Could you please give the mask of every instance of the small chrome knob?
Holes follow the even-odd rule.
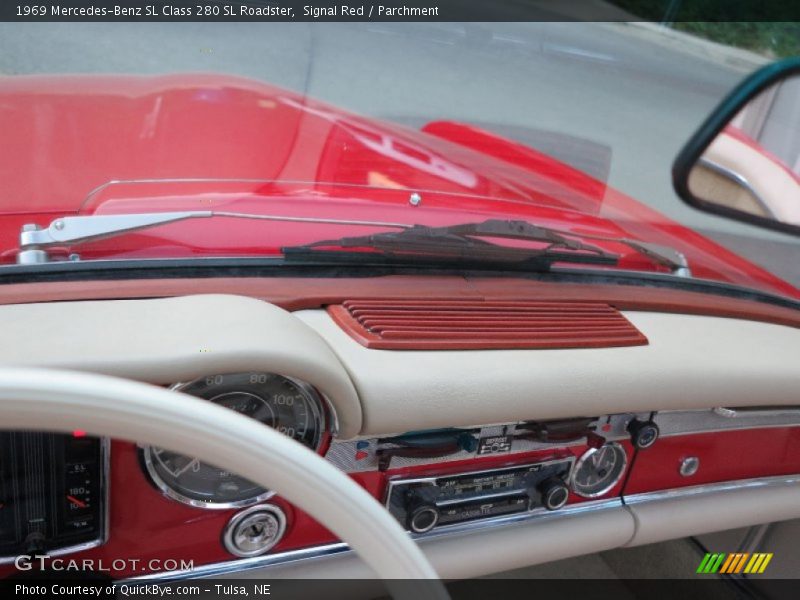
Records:
[[[439,512],[437,508],[434,504],[422,503],[411,508],[408,513],[407,520],[408,528],[415,533],[424,533],[429,531],[435,527],[439,519]]]
[[[681,476],[685,477],[689,477],[694,475],[698,471],[700,463],[700,459],[695,456],[690,456],[683,459],[682,460],[679,467],[679,472]]]
[[[564,481],[557,477],[553,477],[546,480],[538,487],[541,494],[541,504],[548,510],[556,510],[562,508],[567,502],[569,494],[568,488]]]
[[[659,436],[659,427],[651,420],[641,421],[635,418],[628,423],[627,429],[631,436],[632,444],[638,449],[643,450],[649,448],[655,443]]]

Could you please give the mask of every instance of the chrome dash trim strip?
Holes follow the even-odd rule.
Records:
[[[353,553],[348,544],[341,542],[255,557],[201,565],[194,569],[151,574],[134,577],[117,582],[127,584],[219,577],[272,566]],[[550,520],[569,516],[624,508],[620,497],[607,500],[584,502],[565,507],[556,511],[546,511],[508,515],[495,518],[457,524],[422,534],[410,534],[412,539],[423,541],[430,539],[448,537],[458,534],[468,534],[505,525],[518,524],[522,522]]]
[[[800,486],[800,475],[791,475],[789,476],[776,476],[729,481],[707,484],[702,484],[680,488],[673,488],[665,490],[635,494],[624,496],[624,504],[629,505],[667,500],[721,492],[734,491],[745,489],[772,488]]]
[[[791,407],[785,409],[747,410],[732,411],[736,416],[724,413],[724,409],[718,408],[712,409],[659,411],[653,419],[659,427],[662,438],[694,434],[756,429],[783,428],[796,427],[800,426],[800,411]]]
[[[121,584],[128,584],[145,583],[157,581],[171,581],[201,578],[210,578],[233,574],[280,564],[286,564],[304,560],[317,559],[339,554],[352,552],[346,543],[340,542],[296,550],[250,558],[239,559],[202,565],[192,570],[186,570],[147,574],[117,581]]]

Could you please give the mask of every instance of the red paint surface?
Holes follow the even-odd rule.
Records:
[[[755,300],[716,295],[673,288],[659,288],[608,283],[591,285],[504,277],[421,276],[395,275],[379,277],[237,277],[38,282],[0,285],[0,305],[61,301],[174,297],[188,294],[215,293],[236,294],[264,300],[290,311],[319,308],[340,303],[355,296],[383,300],[412,296],[431,300],[442,299],[445,290],[450,298],[500,301],[534,298],[538,301],[559,302],[573,301],[604,302],[622,311],[641,311],[714,316],[766,322],[800,328],[800,310]]]
[[[653,447],[639,452],[624,491],[626,495],[652,491],[751,478],[795,474],[800,473],[800,427],[786,427],[681,435],[660,438]],[[682,477],[679,473],[679,466],[682,460],[690,455],[700,458],[700,465],[697,473],[690,477]]]
[[[695,276],[736,283],[796,297],[799,290],[611,187],[598,194],[600,183],[551,158],[488,133],[452,124],[432,124],[428,133],[367,119],[259,82],[221,75],[171,75],[158,77],[114,76],[21,76],[0,79],[0,129],[5,135],[0,150],[0,172],[5,190],[0,205],[0,262],[14,262],[21,224],[33,222],[44,225],[66,214],[204,208],[444,225],[494,218],[517,218],[578,233],[639,239],[670,246],[686,254]],[[366,233],[370,229],[257,222],[218,218],[183,222],[62,250],[61,257],[74,250],[86,258],[112,258],[275,254],[281,246],[338,236]],[[249,184],[177,184],[119,185],[102,190],[84,206],[86,195],[111,180],[144,179],[249,179]],[[664,269],[620,244],[602,242],[604,249],[621,255],[621,267],[659,271]],[[408,205],[408,189],[423,192],[423,204],[416,210]]]
[[[584,302],[491,301],[450,298],[435,300],[405,298],[401,300],[382,299],[350,300],[328,307],[328,313],[339,326],[358,342],[368,348],[399,350],[578,348],[647,345],[647,339],[623,314],[607,304]]]
[[[76,559],[102,559],[105,565],[118,558],[138,559],[142,569],[150,559],[174,559],[193,560],[196,565],[236,559],[221,546],[220,537],[226,523],[236,510],[210,510],[190,507],[167,498],[150,483],[139,462],[138,451],[133,444],[114,441],[111,452],[110,537],[104,546],[69,556]],[[625,495],[693,485],[750,478],[800,473],[800,427],[789,427],[663,437],[650,449],[643,451],[632,461],[633,449],[627,440],[621,442],[628,455],[628,475],[603,498],[620,496],[623,486]],[[576,446],[514,455],[494,455],[463,461],[450,461],[432,465],[391,469],[385,473],[373,472],[352,474],[353,479],[382,502],[389,479],[446,475],[532,463],[572,456],[579,457],[588,447]],[[272,552],[276,552],[335,542],[335,536],[306,514],[277,497],[269,500],[285,509],[288,521],[287,535]],[[694,477],[684,478],[677,473],[680,460],[687,456],[698,456],[702,465]],[[136,576],[137,570],[115,572],[114,577]],[[2,566],[0,576],[12,574],[13,566]],[[583,498],[570,494],[569,504],[585,502]]]
[[[110,538],[104,546],[68,556],[77,560],[101,558],[105,566],[120,558],[137,559],[142,570],[151,559],[174,559],[193,560],[195,566],[237,558],[226,552],[220,541],[224,526],[236,510],[213,510],[190,507],[168,498],[152,485],[139,462],[138,451],[134,444],[114,441],[111,450],[110,520]],[[370,472],[352,474],[353,479],[382,502],[389,479],[449,474],[525,464],[582,454],[587,447],[577,446],[515,455],[495,455],[464,461],[455,461],[420,467],[392,469],[384,473]],[[281,506],[287,514],[287,534],[272,552],[276,552],[335,542],[337,538],[309,516],[279,498],[271,498],[269,502]],[[136,575],[143,571],[128,570],[115,572],[114,577],[118,578]],[[13,566],[0,566],[0,577],[14,573]],[[570,494],[570,503],[583,502],[582,498]],[[620,483],[606,497],[617,495],[621,487]],[[630,456],[630,444],[624,443]]]

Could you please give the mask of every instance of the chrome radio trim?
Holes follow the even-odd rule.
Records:
[[[240,559],[197,566],[192,570],[174,571],[167,573],[162,572],[138,576],[118,581],[119,584],[128,583],[182,580],[198,578],[210,578],[234,574],[262,568],[324,558],[336,555],[354,554],[347,543],[341,542],[250,558]],[[567,506],[556,511],[538,510],[507,515],[494,518],[467,522],[435,528],[428,533],[420,534],[408,533],[412,539],[422,541],[462,534],[479,532],[485,529],[531,521],[547,520],[591,512],[598,512],[625,507],[619,497],[605,500],[589,501]]]
[[[109,437],[100,437],[101,464],[100,473],[100,494],[103,504],[101,515],[103,520],[100,535],[93,540],[56,549],[47,551],[48,556],[57,557],[92,549],[103,545],[108,541],[110,533],[110,456],[111,442]],[[18,556],[0,556],[0,565],[13,563]]]
[[[546,466],[565,462],[569,463],[566,483],[570,480],[576,459],[573,454],[562,458],[548,460],[540,462],[528,462],[517,465],[509,465],[501,467],[462,472],[457,472],[449,474],[429,477],[404,479],[400,477],[389,480],[384,499],[384,506],[391,515],[390,504],[393,489],[400,484],[433,483],[439,479],[485,474],[523,469],[533,466]],[[511,516],[563,512],[568,506],[554,511],[550,511],[543,507],[537,507],[532,509],[523,511],[509,515],[503,515],[444,525],[437,525],[427,532],[412,534],[415,539],[434,535],[439,531],[447,531],[454,530],[460,526],[475,523],[486,523],[494,521],[499,521]],[[520,490],[511,490],[507,491],[490,493],[485,496],[480,496],[480,499],[492,499],[518,495]],[[450,499],[442,503],[444,505],[457,504],[463,500]],[[402,522],[401,526],[408,530]],[[469,501],[477,499],[472,497]]]

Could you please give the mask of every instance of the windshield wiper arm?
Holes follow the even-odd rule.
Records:
[[[401,229],[411,228],[409,225],[397,223],[272,215],[263,215],[222,211],[181,211],[175,212],[122,214],[106,215],[88,215],[61,217],[52,221],[46,229],[34,224],[23,225],[20,235],[20,247],[17,257],[18,264],[36,264],[49,262],[50,258],[46,248],[84,243],[116,236],[160,225],[196,218],[227,217],[260,220],[317,223],[396,228]]]
[[[226,217],[246,219],[394,228],[402,231],[321,242],[284,250],[286,255],[297,258],[310,253],[321,254],[313,249],[324,245],[343,247],[368,246],[388,252],[417,248],[419,252],[459,259],[475,259],[478,249],[485,260],[536,262],[545,266],[560,261],[588,264],[617,264],[618,256],[573,238],[595,239],[625,244],[659,264],[669,267],[675,275],[691,276],[686,258],[676,250],[652,243],[587,234],[579,234],[534,225],[525,221],[492,219],[481,222],[442,227],[430,227],[388,222],[253,214],[222,211],[179,211],[175,212],[69,216],[56,219],[45,229],[31,223],[22,227],[17,262],[21,264],[45,263],[51,260],[47,249],[51,247],[77,244],[102,239],[156,226],[194,218]],[[489,237],[546,242],[549,246],[538,250],[506,247],[483,241],[478,237]]]

